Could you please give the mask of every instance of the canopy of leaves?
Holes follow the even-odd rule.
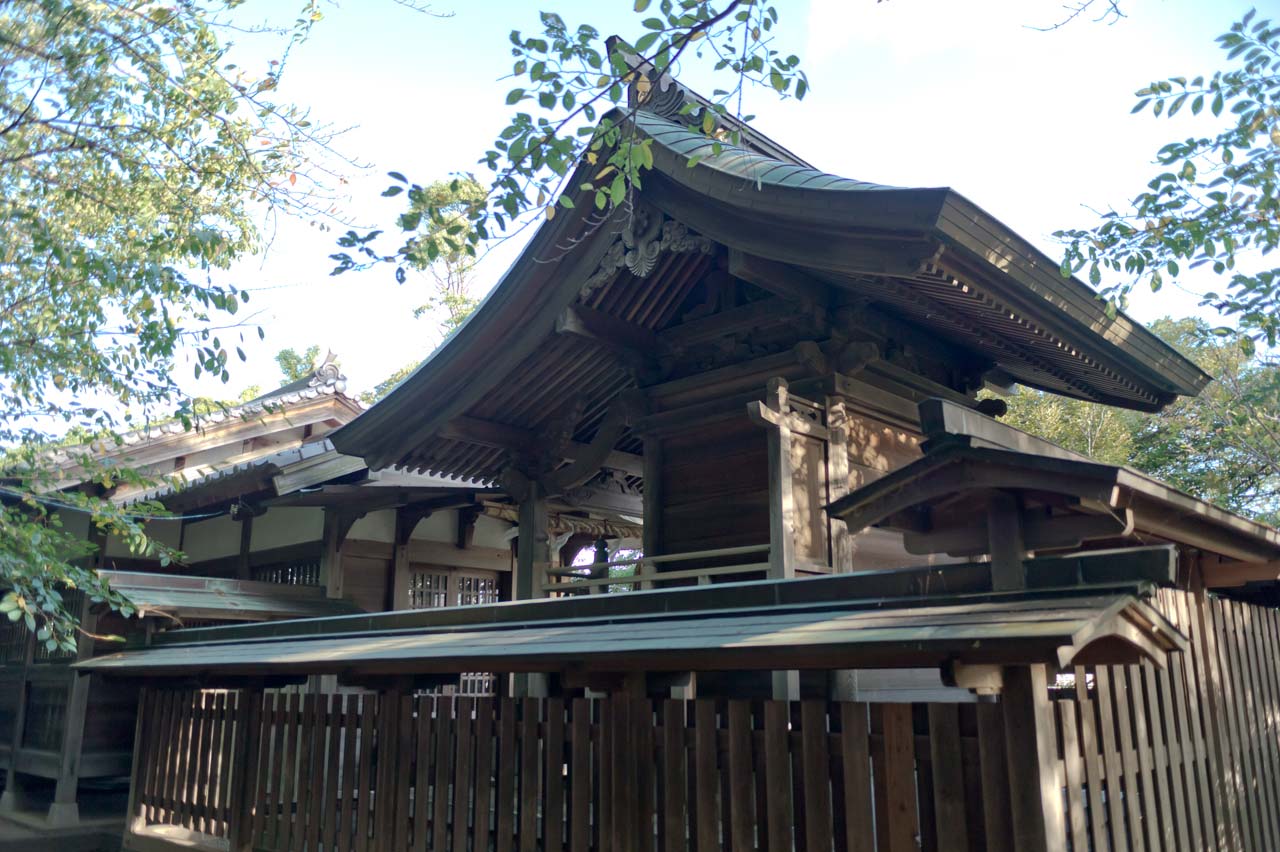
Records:
[[[1106,269],[1124,275],[1122,283],[1108,291],[1122,298],[1131,287],[1144,282],[1155,290],[1182,275],[1185,268],[1207,266],[1228,278],[1220,292],[1205,293],[1205,301],[1241,326],[1247,349],[1258,338],[1275,346],[1280,328],[1280,269],[1238,264],[1246,254],[1267,255],[1280,244],[1280,27],[1249,13],[1217,39],[1231,67],[1208,76],[1174,77],[1155,81],[1139,90],[1134,112],[1150,111],[1155,116],[1173,117],[1183,112],[1211,115],[1219,128],[1216,134],[1173,141],[1159,150],[1156,159],[1162,169],[1132,201],[1130,209],[1109,212],[1095,229],[1058,231],[1067,246],[1062,273],[1068,274],[1088,268],[1088,278],[1097,287]]]
[[[0,582],[9,588],[2,607],[11,620],[24,619],[54,642],[73,642],[57,588],[92,585],[96,597],[107,594],[81,559],[85,549],[33,495],[50,492],[69,463],[88,473],[82,492],[58,500],[77,502],[98,529],[120,536],[139,550],[158,553],[138,518],[96,497],[127,472],[48,452],[42,445],[74,426],[101,435],[176,412],[188,425],[196,413],[173,379],[180,351],[195,356],[194,372],[223,376],[236,343],[213,330],[219,322],[232,323],[247,295],[210,277],[259,245],[258,225],[264,210],[314,214],[330,207],[311,164],[328,143],[297,110],[269,100],[284,65],[279,60],[255,75],[228,62],[221,17],[240,0],[192,0],[168,5],[142,0],[21,0],[0,4],[0,445],[5,504],[0,513]],[[319,15],[313,0],[307,0],[296,23],[279,32],[289,46],[302,38]]]
[[[286,348],[278,351],[273,358],[284,376],[286,383],[292,382],[307,376],[313,371],[320,353],[320,345],[311,345],[303,352],[299,353],[296,349]]]
[[[729,117],[740,110],[744,85],[759,85],[783,97],[803,98],[810,87],[798,56],[780,51],[774,41],[779,17],[776,5],[760,0],[633,0],[639,23],[636,35],[611,52],[598,29],[585,23],[574,26],[553,11],[540,13],[541,31],[531,35],[516,30],[510,33],[513,87],[505,98],[512,117],[480,161],[491,174],[479,197],[466,192],[465,211],[469,226],[458,229],[456,192],[437,194],[394,171],[386,196],[406,191],[410,206],[397,223],[402,231],[416,234],[424,223],[437,234],[442,230],[469,255],[485,240],[533,220],[538,212],[553,218],[557,209],[575,205],[567,190],[586,192],[598,210],[624,206],[629,188],[641,186],[643,172],[653,166],[651,140],[640,138],[628,125],[627,87],[638,79],[638,68],[654,78],[674,70],[679,61],[705,61],[726,81],[706,106],[688,106],[689,121],[713,139],[715,149],[740,141],[740,129]],[[398,280],[404,281],[406,267],[421,267],[423,252],[432,263],[444,247],[415,235],[393,253],[381,254],[371,245],[380,232],[347,232],[339,242],[340,247],[356,251],[335,254],[335,274],[385,261],[395,266]],[[583,159],[595,169],[581,186],[569,187],[568,180]]]
[[[405,365],[377,384],[372,390],[364,392],[359,396],[362,402],[372,405],[385,396],[397,385],[415,371],[419,365],[420,361],[414,361]]]

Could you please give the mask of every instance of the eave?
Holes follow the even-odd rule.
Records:
[[[1179,395],[1195,395],[1209,377],[1125,316],[1111,321],[1093,291],[1077,279],[1062,279],[1054,263],[952,190],[892,188],[825,174],[806,166],[727,146],[717,154],[707,136],[642,109],[632,117],[636,131],[653,139],[655,168],[644,176],[640,197],[702,236],[739,252],[749,252],[812,276],[816,286],[836,287],[884,303],[905,317],[978,354],[1021,382],[1061,394],[1142,410],[1158,410]],[[543,223],[516,262],[468,321],[382,402],[332,436],[340,451],[364,457],[371,467],[400,465],[453,474],[467,471],[433,463],[419,452],[520,367],[535,349],[552,335],[626,220],[622,211],[594,214],[590,195],[579,188],[591,175],[581,166],[567,182],[575,205]],[[990,245],[974,246],[972,228],[988,233]],[[973,303],[967,306],[951,298],[960,294]],[[627,386],[619,379],[613,395]],[[703,157],[691,169],[690,157]]]

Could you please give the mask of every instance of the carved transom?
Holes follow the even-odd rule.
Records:
[[[668,218],[658,210],[644,203],[636,202],[626,224],[617,238],[607,251],[598,268],[587,280],[580,292],[580,296],[585,297],[603,285],[619,270],[624,268],[638,277],[647,277],[656,268],[659,257],[665,252],[710,254],[713,250],[713,242],[691,231],[684,224]]]

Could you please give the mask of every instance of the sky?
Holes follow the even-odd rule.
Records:
[[[1204,129],[1203,119],[1130,116],[1134,90],[1157,78],[1211,72],[1222,65],[1214,39],[1250,8],[1249,2],[1182,0],[1123,0],[1124,19],[1102,24],[1083,17],[1058,30],[1038,31],[1067,15],[1057,0],[779,0],[778,49],[799,55],[813,87],[805,101],[781,100],[769,90],[748,90],[744,106],[755,127],[825,171],[894,186],[952,186],[1055,258],[1062,256],[1052,231],[1096,222],[1095,210],[1125,203],[1155,173],[1151,158],[1162,144]],[[366,169],[349,171],[343,214],[359,225],[389,227],[401,207],[379,195],[393,169],[422,184],[475,165],[508,118],[509,30],[536,31],[539,9],[554,9],[573,26],[583,22],[634,38],[640,25],[630,0],[433,0],[432,17],[390,0],[331,1],[309,40],[292,51],[278,95],[310,109],[313,121],[346,128],[334,144]],[[396,285],[390,267],[330,277],[336,235],[304,220],[274,222],[268,248],[218,277],[250,292],[250,322],[264,327],[266,340],[246,332],[248,363],[235,366],[230,384],[191,383],[193,393],[231,399],[249,384],[270,388],[282,381],[271,357],[279,348],[315,345],[336,352],[354,392],[369,388],[403,365],[423,358],[441,341],[437,318],[412,316],[429,294],[430,281],[421,277]],[[1199,311],[1192,288],[1167,287],[1158,294],[1135,292],[1129,312],[1142,321]],[[529,234],[525,233],[491,251],[477,268],[473,293],[480,297],[498,281]],[[244,14],[278,22],[292,20],[299,0],[249,0]],[[678,72],[681,81],[705,91],[718,86],[710,70],[691,58]],[[234,48],[251,63],[262,58],[263,44],[249,41]]]

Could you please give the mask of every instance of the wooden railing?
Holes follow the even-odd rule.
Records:
[[[710,584],[717,576],[744,575],[751,579],[764,579],[768,577],[770,545],[762,544],[618,560],[581,566],[559,567],[542,566],[546,576],[541,588],[545,593],[568,594],[582,593],[595,594],[610,591],[647,590],[669,585]],[[733,558],[733,563],[681,569],[678,564],[690,562],[717,562]],[[633,573],[612,575],[615,568],[633,568]]]

